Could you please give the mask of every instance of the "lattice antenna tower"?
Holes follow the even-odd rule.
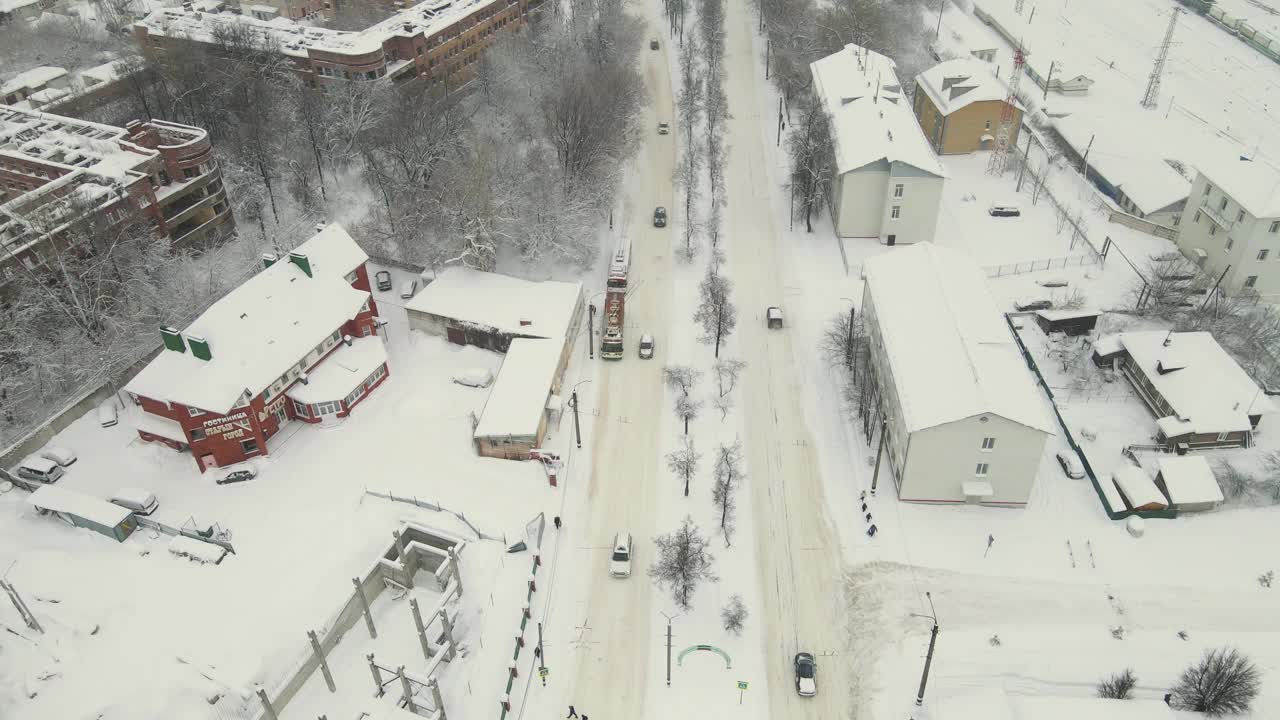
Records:
[[[1141,104],[1143,108],[1150,109],[1157,106],[1162,77],[1172,43],[1172,39],[1178,18],[1183,9],[1179,7],[1174,7],[1169,23],[1149,78],[1148,84]]]
[[[1016,114],[1017,91],[1025,62],[1025,58],[1021,45],[1015,50],[1014,59],[1014,67],[1009,80],[1009,93],[1002,107],[1000,122],[987,169],[988,174],[999,176],[1004,173],[1007,163],[1013,122]]]
[[[1024,5],[1025,0],[1015,0],[1015,13],[1020,15],[1023,11]]]

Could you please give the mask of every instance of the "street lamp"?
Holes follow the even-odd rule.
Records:
[[[591,379],[581,381],[574,385],[571,394],[571,403],[574,414],[574,422],[576,445],[580,450],[582,446],[581,439],[578,406],[577,389],[580,385],[590,383]]]
[[[672,620],[681,616],[681,614],[669,615],[661,610],[660,613],[667,621],[666,646],[666,685],[670,688],[671,680],[671,665],[672,643]]]
[[[932,620],[932,625],[929,646],[915,703],[916,707],[922,705],[932,659],[939,630],[939,626],[930,593],[926,592],[925,594],[930,606],[931,614],[927,615],[912,613],[911,617],[919,617]]]

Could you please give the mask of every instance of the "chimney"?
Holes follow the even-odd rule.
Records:
[[[186,352],[186,346],[179,331],[171,327],[166,326],[162,326],[160,330],[165,348],[168,350],[180,352]]]
[[[327,224],[324,220],[316,223],[314,229],[316,233],[322,232],[326,228]]]
[[[289,260],[303,271],[309,278],[313,277],[312,270],[309,260],[305,254],[294,251],[289,253]]]
[[[412,34],[414,31],[414,25],[408,21],[403,24],[403,28],[406,33]]]
[[[522,327],[526,327],[532,324],[532,321],[527,319],[521,318],[519,321],[519,325]]]
[[[343,340],[344,344],[349,347],[352,345],[352,337],[349,335],[344,335]]]
[[[202,337],[191,335],[187,335],[186,339],[190,347],[193,356],[206,361],[211,360],[211,354],[208,342]]]
[[[265,253],[262,255],[263,267],[268,268],[277,262],[278,258],[274,253]]]

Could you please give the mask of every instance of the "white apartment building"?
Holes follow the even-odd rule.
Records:
[[[1230,295],[1250,290],[1269,300],[1280,298],[1280,169],[1261,160],[1246,160],[1238,158],[1200,165],[1184,211],[1177,243],[1183,254],[1201,266],[1215,281],[1226,270],[1221,286]]]
[[[810,64],[815,89],[830,118],[836,174],[828,197],[837,236],[873,238],[888,246],[933,240],[938,217],[945,171],[920,128],[896,74],[894,60],[851,43],[842,50]]]

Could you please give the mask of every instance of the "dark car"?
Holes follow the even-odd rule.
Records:
[[[994,217],[1020,217],[1020,209],[1015,205],[993,205],[989,207],[989,214]]]
[[[1015,306],[1018,311],[1024,312],[1046,310],[1052,309],[1053,305],[1051,301],[1047,300],[1025,300],[1015,303]]]
[[[656,39],[651,39],[650,46],[651,50],[659,50],[659,41]]]
[[[392,286],[392,278],[390,273],[385,270],[378,270],[375,274],[377,289],[381,291],[391,290]]]
[[[796,692],[803,697],[812,697],[816,695],[816,661],[811,653],[801,652],[794,657],[794,667],[796,682]]]
[[[235,470],[227,473],[216,480],[217,485],[238,483],[250,480],[256,478],[257,472],[255,469],[249,468]]]
[[[654,212],[653,221],[653,225],[660,228],[666,226],[667,222],[667,210],[663,207],[657,207]]]

